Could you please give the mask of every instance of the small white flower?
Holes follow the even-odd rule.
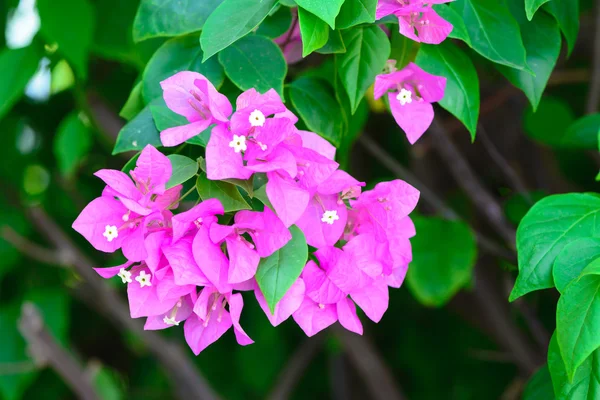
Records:
[[[151,286],[152,286],[151,279],[151,275],[146,273],[145,271],[141,271],[139,275],[134,279],[140,283],[140,287]]]
[[[107,240],[109,242],[113,242],[111,241],[118,237],[118,230],[116,226],[106,225],[105,228],[103,235]]]
[[[251,125],[251,126],[255,127],[259,126],[261,127],[264,125],[265,121],[265,116],[260,110],[256,109],[250,114],[249,119],[249,121]]]
[[[234,134],[233,139],[229,144],[229,147],[231,147],[234,149],[235,153],[239,153],[243,151],[246,151],[247,147],[246,142],[246,138],[243,134],[239,136]]]
[[[179,326],[179,322],[181,321],[177,321],[176,322],[175,317],[171,317],[165,316],[163,320],[164,323],[168,325],[175,326]]]
[[[118,275],[122,280],[123,283],[132,283],[132,281],[131,276],[132,276],[131,272],[128,271],[123,268],[121,268],[118,274]]]
[[[404,88],[403,87],[396,97],[398,101],[399,100],[401,105],[403,106],[408,103],[408,104],[412,103],[412,92]]]
[[[129,220],[129,216],[130,212],[127,213],[122,216],[122,220],[125,222],[127,222]]]
[[[332,210],[328,211],[325,211],[322,217],[321,221],[330,225],[332,225],[335,221],[339,220],[339,217],[336,210]]]

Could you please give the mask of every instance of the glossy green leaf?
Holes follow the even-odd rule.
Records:
[[[300,7],[298,10],[298,14],[302,40],[303,50],[303,57],[305,57],[314,51],[324,46],[327,42],[329,38],[329,27],[324,21]]]
[[[172,174],[169,180],[166,185],[167,190],[168,189],[183,183],[194,177],[198,171],[198,163],[194,160],[188,157],[176,154],[172,154],[167,157],[170,161],[172,166]]]
[[[142,79],[143,83],[142,93],[146,104],[158,97],[162,97],[161,81],[181,71],[192,71],[201,73],[217,88],[221,86],[225,78],[223,69],[219,62],[215,59],[202,63],[203,52],[198,45],[198,37],[193,35],[171,39],[164,43],[156,52],[149,61],[143,73]]]
[[[534,15],[537,11],[543,4],[551,0],[525,0],[525,9],[527,17],[527,18],[530,22],[533,19]]]
[[[390,59],[396,60],[396,68],[401,69],[408,65],[411,62],[415,60],[419,48],[416,42],[400,34],[397,30],[393,30],[391,34],[391,46]]]
[[[525,51],[518,24],[510,12],[504,0],[492,1],[470,0],[456,0],[450,5],[458,14],[462,16],[470,38],[471,45],[478,53],[496,63],[506,65],[513,68],[522,69],[526,67]]]
[[[504,205],[504,211],[506,216],[509,221],[517,227],[523,218],[534,204],[543,198],[547,196],[547,192],[541,191],[534,191],[526,193],[516,193],[507,200]]]
[[[166,104],[162,98],[157,98],[149,105],[155,125],[159,132],[174,127],[189,124],[189,121],[184,117],[174,112],[166,106]]]
[[[308,128],[312,131],[317,133],[328,140],[335,145],[338,146],[346,128],[345,124],[341,117],[342,110],[333,93],[331,86],[326,82],[316,78],[303,77],[293,82],[289,87],[290,98],[294,107]]]
[[[216,198],[221,202],[224,208],[225,212],[231,212],[251,209],[250,206],[242,196],[236,186],[227,182],[210,180],[207,178],[205,173],[200,173],[196,183],[196,187],[200,197],[204,200],[211,198]]]
[[[556,337],[565,366],[568,378],[572,382],[577,369],[594,351],[600,347],[600,308],[600,257],[587,266],[577,279],[573,280],[566,288],[558,302],[557,309],[557,320]]]
[[[565,0],[553,0],[544,5],[544,9],[555,17],[562,32],[566,39],[568,47],[568,54],[570,54],[574,48],[577,38],[579,30],[579,1]]]
[[[276,3],[276,0],[224,0],[220,6],[212,13],[206,22],[200,40],[201,46],[204,53],[203,61],[205,61],[220,51],[226,48],[250,32],[260,24],[267,16]]]
[[[376,75],[380,74],[383,69],[390,54],[390,44],[387,35],[377,26],[367,26],[354,28],[343,32],[342,36],[347,50],[346,53],[336,55],[336,60],[339,64],[338,70],[339,76],[349,98],[352,114],[356,111],[358,105],[368,89],[374,82]]]
[[[418,234],[411,239],[413,258],[407,276],[407,284],[414,296],[424,305],[438,307],[445,304],[462,288],[471,282],[477,254],[477,249],[474,234],[465,222],[444,220],[439,218],[414,217],[413,219]]]
[[[261,23],[256,32],[259,35],[271,38],[276,38],[281,36],[289,30],[291,26],[292,22],[292,14],[289,8],[285,7],[279,7],[279,9],[275,12],[270,15]]]
[[[560,293],[564,293],[565,289],[574,279],[578,277],[585,268],[594,260],[600,257],[600,238],[581,238],[572,242],[565,246],[556,259],[553,266],[553,276],[556,287]]]
[[[64,119],[59,126],[55,137],[53,149],[61,174],[69,178],[73,176],[77,167],[87,155],[92,145],[92,135],[88,127],[80,118],[77,112],[73,112]]]
[[[447,41],[439,45],[421,45],[415,62],[426,71],[434,75],[446,77],[447,81],[444,97],[439,103],[442,107],[458,118],[467,128],[471,134],[472,141],[476,134],[480,106],[479,83],[477,72],[469,57],[451,42]]]
[[[128,151],[141,151],[146,145],[150,144],[156,147],[162,146],[160,139],[159,132],[156,127],[152,116],[151,107],[152,104],[149,104],[134,118],[125,125],[119,132],[113,151],[113,155]]]
[[[599,145],[598,138],[600,130],[600,112],[582,117],[569,126],[560,143],[561,147],[583,149],[597,150]]]
[[[550,342],[548,353],[548,365],[552,380],[556,400],[591,399],[597,398],[600,393],[600,362],[600,349],[593,352],[580,366],[574,376],[572,381],[568,378],[565,366],[558,344],[556,332]]]
[[[340,31],[336,30],[331,30],[330,28],[328,36],[328,40],[324,46],[316,50],[317,53],[324,54],[337,54],[346,52],[346,48]]]
[[[0,52],[0,69],[2,72],[2,79],[0,79],[0,119],[4,116],[21,97],[28,82],[37,70],[39,62],[42,56],[42,52],[34,44],[27,47],[19,49],[5,49]]]
[[[283,99],[283,84],[287,71],[287,64],[283,55],[279,47],[272,41],[268,38],[256,35],[250,35],[241,39],[219,53],[218,59],[223,66],[227,77],[237,86],[243,91],[253,88],[262,93],[267,91],[272,88],[276,90]]]
[[[275,307],[287,292],[292,285],[299,277],[308,259],[308,247],[304,235],[300,229],[293,225],[290,229],[293,238],[282,248],[275,252],[269,257],[261,259],[258,268],[256,275],[256,280],[260,288],[271,311],[274,312]]]
[[[514,85],[523,91],[529,100],[534,110],[536,110],[551,74],[555,66],[560,52],[561,42],[560,33],[556,22],[550,17],[543,13],[539,13],[533,21],[521,24],[521,31],[525,48],[527,53],[526,58],[527,65],[533,71],[535,75],[523,70],[519,70],[503,66],[499,66],[500,72]]]
[[[345,0],[337,17],[335,23],[337,29],[345,29],[364,23],[374,23],[376,16],[377,0]]]
[[[517,231],[517,243],[519,274],[509,300],[512,301],[532,291],[554,287],[552,272],[553,265],[560,252],[570,243],[580,238],[600,236],[600,221],[597,217],[600,212],[600,196],[592,193],[572,193],[549,196],[536,203],[522,220]]]
[[[527,384],[523,393],[522,400],[554,400],[554,395],[552,382],[548,366],[544,365],[531,377]]]
[[[321,0],[296,0],[296,3],[301,7],[305,9],[324,21],[334,30],[336,28],[335,24],[336,18],[339,13],[344,0],[329,0],[325,1]]]
[[[120,116],[128,121],[135,117],[142,110],[144,106],[144,101],[142,95],[142,82],[138,81],[135,85],[131,91],[125,104],[119,113],[119,117]]]
[[[453,8],[446,4],[438,4],[433,6],[434,10],[445,20],[449,22],[453,25],[453,29],[448,36],[450,38],[458,39],[463,41],[471,47],[471,39],[469,35],[469,32],[466,27],[464,18]]]
[[[88,56],[93,38],[95,22],[94,9],[91,3],[87,0],[72,1],[68,0],[37,0],[37,7],[41,21],[40,33],[48,44],[57,44],[58,52],[64,56],[74,68],[77,75],[84,80],[87,76],[87,70]]]
[[[213,12],[224,0],[204,0],[200,1],[188,0],[141,0],[133,25],[133,37],[136,42],[155,37],[164,37],[177,36],[198,31],[202,29],[207,19]]]

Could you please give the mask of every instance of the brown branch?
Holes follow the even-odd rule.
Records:
[[[30,241],[16,232],[13,228],[7,225],[0,227],[0,237],[17,249],[18,251],[39,262],[63,267],[68,262],[64,255],[55,250],[49,249]]]
[[[28,345],[28,351],[38,365],[50,365],[63,379],[80,399],[89,400],[98,400],[100,399],[95,390],[91,381],[77,361],[60,346],[44,326],[44,322],[37,308],[33,304],[25,302],[22,307],[21,317],[18,322],[18,327],[21,333]]]

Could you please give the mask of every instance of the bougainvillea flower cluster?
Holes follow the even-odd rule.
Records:
[[[245,301],[255,298],[274,327],[291,317],[307,335],[311,336],[338,321],[346,329],[361,334],[363,330],[356,306],[372,321],[379,322],[388,307],[388,288],[401,286],[412,257],[409,239],[416,233],[409,215],[419,200],[419,191],[401,180],[380,183],[371,190],[361,191],[365,185],[337,167],[334,147],[315,133],[297,130],[296,119],[273,89],[263,94],[251,89],[238,96],[234,113],[226,97],[219,93],[205,77],[195,72],[180,72],[161,83],[166,104],[173,111],[186,117],[188,124],[163,131],[160,135],[164,146],[174,146],[213,126],[205,154],[207,175],[210,180],[266,178],[264,209],[239,211],[224,219],[225,210],[219,199],[206,199],[191,207],[183,207],[180,185],[166,189],[173,170],[169,159],[149,144],[141,153],[134,168],[128,175],[120,171],[102,170],[95,174],[107,184],[104,192],[84,209],[72,226],[97,249],[109,253],[121,249],[127,260],[125,264],[96,270],[104,278],[119,277],[127,287],[131,318],[146,318],[145,329],[154,330],[168,328],[182,324],[186,340],[196,355],[232,328],[239,345],[254,343],[239,323]],[[256,278],[261,261],[293,242],[291,229],[300,230],[314,251],[285,294],[275,305],[269,304]],[[413,87],[409,75],[403,79],[392,79],[422,97],[424,102],[432,101],[436,89]],[[417,81],[429,86],[429,81],[416,71]]]

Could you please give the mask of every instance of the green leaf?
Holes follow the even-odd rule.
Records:
[[[533,205],[536,202],[547,196],[547,193],[543,191],[533,191],[526,194],[516,193],[505,202],[504,207],[504,211],[508,220],[515,225],[518,225]]]
[[[159,133],[156,127],[152,116],[151,107],[152,103],[147,106],[134,118],[125,125],[119,132],[113,151],[113,155],[128,151],[141,151],[146,145],[150,144],[156,147],[162,146]]]
[[[208,18],[213,12],[224,0],[203,0],[199,1],[189,0],[141,0],[133,25],[133,37],[136,42],[155,37],[177,36],[194,32],[201,30]]]
[[[307,56],[314,51],[324,46],[327,42],[329,38],[329,27],[325,22],[311,13],[300,7],[298,9],[298,15],[302,39],[303,51],[303,57]]]
[[[67,61],[63,59],[58,62],[51,70],[51,75],[50,94],[53,95],[72,88],[75,84],[75,76],[72,70]]]
[[[138,1],[105,0],[94,3],[96,20],[92,49],[95,54],[99,54],[102,58],[109,59],[121,62],[126,62],[137,67],[143,67],[145,64],[143,58],[133,40],[132,30],[133,22],[139,3]]]
[[[570,54],[574,48],[577,38],[579,30],[579,1],[565,0],[553,0],[544,5],[544,9],[554,16],[562,32],[566,39],[568,47],[568,54]]]
[[[225,212],[232,212],[240,210],[247,210],[252,208],[250,206],[242,196],[236,186],[227,182],[210,180],[207,178],[205,173],[200,173],[196,183],[196,187],[200,197],[204,200],[211,198],[216,198],[221,202],[224,208]]]
[[[259,35],[274,39],[280,37],[290,29],[292,22],[292,15],[290,9],[286,7],[280,7],[276,12],[271,14],[261,23],[256,32]]]
[[[498,66],[501,73],[515,86],[523,91],[532,105],[534,111],[537,109],[546,85],[555,66],[560,52],[561,42],[560,34],[556,22],[546,14],[541,13],[536,16],[533,22],[526,22],[521,25],[521,30],[524,44],[526,51],[526,63],[535,75],[523,70],[519,70],[503,66]]]
[[[445,20],[449,22],[454,26],[448,37],[451,38],[458,39],[463,41],[472,48],[471,39],[463,18],[455,9],[446,4],[438,4],[433,6],[433,9]]]
[[[336,18],[339,13],[344,0],[329,0],[325,1],[321,0],[296,0],[296,3],[301,7],[305,9],[324,21],[333,29],[336,29],[335,22]]]
[[[69,0],[37,0],[37,6],[41,21],[40,33],[49,44],[57,44],[59,53],[63,55],[74,68],[77,75],[84,80],[87,76],[88,54],[92,43],[95,23],[93,7],[88,0],[73,1]]]
[[[35,44],[19,49],[4,49],[0,54],[0,69],[2,72],[2,79],[0,79],[0,118],[1,120],[4,116],[21,97],[27,84],[36,71],[38,67],[39,62],[42,57],[42,53]]]
[[[276,0],[225,0],[210,16],[206,22],[200,40],[201,46],[204,52],[203,62],[215,54],[229,46],[244,36],[258,26],[269,14],[271,10],[276,4]]]
[[[521,37],[518,23],[510,13],[504,0],[492,1],[470,0],[456,0],[449,5],[462,17],[470,37],[471,45],[478,53],[496,63],[506,65],[513,68],[522,69],[526,68],[525,50]]]
[[[566,132],[576,119],[570,105],[565,99],[546,96],[542,99],[536,112],[529,110],[525,111],[524,120],[525,133],[530,137],[539,142],[556,147],[560,147]]]
[[[143,73],[142,79],[143,83],[142,93],[146,103],[158,97],[162,97],[162,90],[160,82],[178,72],[185,71],[192,71],[201,73],[217,88],[221,86],[224,80],[224,75],[222,67],[217,60],[210,60],[202,64],[202,51],[198,45],[198,37],[193,35],[171,39],[164,43],[156,52],[149,61]]]
[[[223,66],[227,77],[237,86],[243,90],[254,88],[262,94],[273,87],[283,99],[283,84],[287,71],[287,64],[283,55],[279,47],[272,41],[268,38],[256,35],[250,35],[241,39],[219,53],[218,59]]]
[[[365,26],[351,29],[343,32],[342,36],[347,50],[346,53],[336,55],[336,62],[339,62],[339,76],[349,98],[352,114],[356,111],[358,105],[368,89],[374,82],[376,75],[380,74],[383,69],[390,54],[390,44],[387,35],[377,26]]]
[[[600,221],[596,221],[600,208],[600,196],[590,193],[583,194],[577,193],[566,194],[549,196],[536,203],[522,220],[517,231],[517,243],[519,274],[509,300],[513,301],[531,291],[554,287],[552,267],[556,258],[566,245],[578,239],[584,237],[594,237],[600,234]]]
[[[558,344],[556,332],[554,333],[550,342],[548,353],[548,365],[552,380],[555,395],[557,400],[588,399],[595,399],[600,391],[600,380],[596,377],[600,376],[600,349],[593,352],[578,368],[572,381],[569,380],[563,359]]]
[[[127,174],[136,167],[136,164],[139,157],[141,153],[141,151],[136,154],[125,164],[121,170],[123,172]]]
[[[345,0],[337,17],[335,23],[337,29],[345,29],[364,23],[371,23],[375,22],[376,16],[377,0]]]
[[[533,18],[536,12],[542,5],[551,0],[525,0],[525,9],[527,17],[527,18],[530,22]]]
[[[120,116],[128,121],[135,117],[144,107],[144,101],[142,97],[142,82],[138,81],[133,88],[129,95],[127,100],[125,104],[119,113],[119,117]]]
[[[292,238],[285,246],[266,258],[261,259],[258,268],[256,275],[256,280],[272,313],[273,313],[276,305],[284,296],[292,285],[299,277],[308,259],[308,247],[303,233],[299,228],[294,225],[290,228]]]
[[[174,112],[166,106],[163,98],[156,98],[149,106],[157,129],[161,132],[169,128],[185,125],[189,124],[189,121],[184,117]]]
[[[471,282],[473,269],[476,261],[477,249],[474,234],[466,223],[459,221],[452,221],[435,218],[414,217],[413,219],[418,234],[411,241],[413,253],[413,260],[407,274],[408,287],[416,298],[424,305],[438,307],[444,305],[462,288]]]
[[[86,372],[90,372],[92,382],[95,389],[102,400],[120,400],[125,398],[118,376],[116,372],[102,365],[92,364],[92,368],[87,367]]]
[[[416,63],[427,72],[436,75],[446,77],[447,81],[444,97],[439,103],[442,107],[458,118],[467,128],[471,134],[471,139],[475,139],[480,106],[479,83],[477,72],[469,57],[449,40],[439,45],[426,45],[422,44],[416,59]]]
[[[396,30],[394,29],[391,34],[391,46],[390,59],[396,60],[396,68],[401,69],[408,65],[411,61],[415,60],[416,55],[419,48],[416,42],[402,35]]]
[[[600,112],[582,117],[569,126],[560,143],[561,147],[569,148],[584,149],[597,150],[599,145],[598,138],[600,130]]]
[[[565,246],[556,259],[553,266],[553,278],[557,289],[560,293],[564,293],[565,289],[574,279],[578,277],[585,268],[594,260],[600,256],[600,238],[580,238]]]
[[[341,32],[337,30],[330,30],[329,31],[327,43],[322,47],[316,50],[317,53],[324,54],[335,54],[344,53],[347,51],[344,43],[342,37]]]
[[[584,269],[578,279],[573,280],[566,288],[558,302],[557,309],[557,323],[556,336],[569,380],[572,382],[577,369],[594,351],[600,347],[600,335],[596,334],[600,331],[600,275],[600,259],[596,259]]]
[[[525,400],[553,400],[554,396],[553,387],[548,365],[544,365],[543,367],[539,368],[537,372],[530,378],[524,391],[522,399]]]
[[[56,135],[54,139],[54,154],[57,160],[59,169],[61,174],[69,178],[73,176],[79,163],[87,156],[92,144],[91,132],[88,127],[81,120],[77,112],[72,112],[60,124]]]
[[[172,154],[167,157],[170,161],[172,166],[172,173],[171,177],[167,183],[166,188],[168,189],[183,183],[195,176],[198,171],[198,163],[194,160],[188,157],[176,154]]]
[[[345,127],[344,121],[341,119],[342,109],[333,94],[331,86],[326,82],[318,79],[307,77],[303,77],[293,82],[289,87],[290,98],[294,107],[308,128],[312,131],[317,133],[338,147],[344,133]]]

